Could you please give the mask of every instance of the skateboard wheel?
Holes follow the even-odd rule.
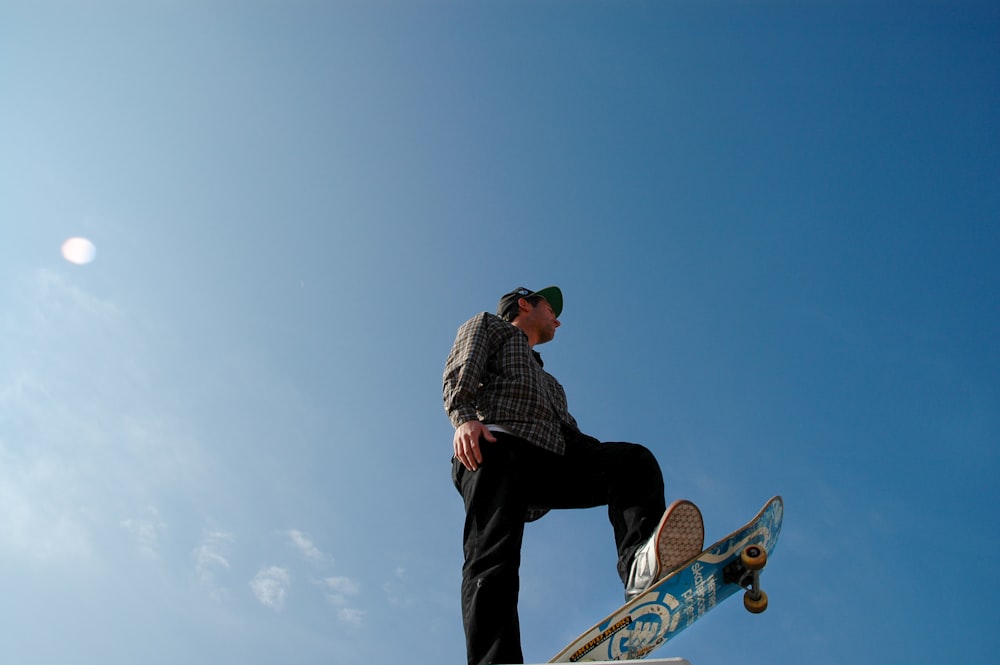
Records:
[[[758,545],[749,545],[742,550],[741,555],[741,562],[750,571],[760,570],[765,567],[767,559],[767,553],[765,549]]]
[[[751,591],[747,591],[744,595],[744,605],[747,610],[752,613],[757,614],[764,612],[767,608],[768,604],[768,598],[766,593],[761,589],[755,599]]]

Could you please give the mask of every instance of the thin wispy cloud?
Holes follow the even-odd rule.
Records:
[[[147,506],[143,516],[125,518],[121,523],[122,527],[133,536],[137,549],[142,555],[152,558],[158,558],[162,537],[166,530],[166,524],[161,517],[159,512],[154,506]]]
[[[337,613],[338,619],[342,622],[354,626],[361,625],[364,615],[364,611],[350,606],[354,598],[360,594],[362,586],[356,581],[346,576],[334,576],[324,578],[321,582],[325,596],[330,603],[339,606]]]
[[[11,468],[0,460],[0,529],[4,536],[0,539],[0,551],[36,563],[71,563],[75,568],[96,558],[96,549],[84,515],[57,496],[52,496],[52,488],[59,483],[52,480],[53,476],[63,476],[59,469],[47,469],[44,464],[23,469]]]
[[[195,562],[195,570],[198,578],[202,585],[208,589],[211,596],[217,600],[224,600],[228,595],[228,591],[217,582],[217,574],[230,570],[230,564],[225,555],[227,547],[235,541],[234,536],[230,533],[218,530],[204,532],[201,543],[192,551]]]
[[[279,612],[284,606],[291,582],[291,577],[287,569],[273,565],[261,569],[250,582],[249,585],[254,595],[261,604]]]
[[[80,563],[95,557],[91,521],[96,508],[103,503],[100,487],[94,483],[95,459],[105,453],[98,447],[107,441],[107,419],[95,406],[92,390],[80,391],[86,380],[98,365],[94,352],[104,341],[98,334],[117,318],[117,308],[69,283],[51,271],[39,270],[17,276],[0,294],[5,305],[0,311],[0,335],[4,341],[0,351],[0,483],[0,549],[34,561],[70,560]]]
[[[291,543],[300,553],[304,557],[308,560],[315,563],[325,562],[329,561],[328,557],[317,547],[307,535],[298,530],[293,529],[286,532]]]
[[[339,620],[344,623],[354,627],[360,627],[363,623],[365,612],[359,609],[353,608],[341,608],[337,614]]]
[[[338,608],[336,615],[339,621],[353,627],[362,625],[365,611],[351,606],[353,601],[361,592],[361,585],[356,579],[346,576],[328,576],[313,582],[320,587],[327,601]],[[304,558],[317,566],[331,564],[333,560],[315,545],[309,536],[295,528],[286,532],[289,541]],[[266,575],[260,575],[255,580],[258,584],[255,593],[268,591],[276,593],[280,586],[275,580]],[[262,603],[267,604],[258,594]],[[401,574],[401,570],[396,572]]]
[[[51,270],[40,269],[19,276],[14,284],[19,286],[23,301],[30,302],[29,318],[21,320],[24,326],[43,327],[53,324],[61,326],[73,325],[94,326],[96,322],[107,321],[122,314],[117,305],[90,293]]]
[[[357,596],[360,592],[360,585],[352,579],[347,577],[340,576],[323,578],[322,583],[328,600],[336,604],[346,604],[349,597]]]
[[[397,567],[394,572],[392,578],[386,581],[382,586],[382,590],[390,606],[397,607],[404,607],[414,605],[414,600],[406,595],[406,587],[404,579],[406,574],[405,568]]]
[[[0,456],[0,528],[5,546],[32,560],[66,559],[79,562],[106,557],[108,550],[96,544],[101,528],[99,515],[112,514],[121,517],[120,526],[131,535],[142,555],[155,556],[166,526],[154,509],[139,514],[121,515],[121,505],[152,505],[160,492],[168,492],[198,476],[204,458],[194,437],[183,435],[184,426],[175,417],[157,412],[161,400],[156,385],[146,377],[152,360],[146,347],[148,334],[118,304],[89,292],[55,271],[37,270],[19,275],[0,292],[5,305],[0,314],[0,334],[5,341],[0,351]]]

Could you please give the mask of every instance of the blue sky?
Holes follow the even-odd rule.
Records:
[[[557,340],[540,349],[585,431],[604,439],[645,442],[664,466],[668,498],[687,497],[702,506],[710,542],[742,524],[774,493],[786,498],[786,527],[764,579],[772,608],[754,617],[732,600],[657,653],[701,664],[994,663],[998,649],[995,583],[984,576],[1000,543],[993,526],[1000,499],[1000,323],[997,308],[1000,192],[1000,9],[986,2],[221,2],[0,2],[0,539],[0,660],[23,663],[463,663],[459,602],[461,501],[448,480],[451,430],[440,403],[440,374],[457,326],[515,286],[561,285],[567,302]],[[611,534],[602,510],[555,513],[528,527],[522,566],[521,617],[526,658],[541,663],[621,602]],[[94,241],[96,260],[73,266],[58,250],[73,235]]]

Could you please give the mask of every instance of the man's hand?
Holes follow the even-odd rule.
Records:
[[[479,443],[481,437],[494,443],[496,439],[483,423],[477,420],[471,420],[464,423],[456,429],[453,442],[454,450],[454,455],[469,471],[475,471],[482,462],[483,458]]]

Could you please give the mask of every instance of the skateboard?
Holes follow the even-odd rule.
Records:
[[[672,657],[673,658],[659,659],[651,659],[643,661],[643,665],[692,665],[688,659]],[[622,663],[635,662],[637,661],[590,661],[590,665],[619,665]]]
[[[768,598],[760,586],[760,574],[774,550],[782,524],[783,502],[779,495],[769,500],[752,520],[705,550],[584,633],[556,655],[549,663],[567,662],[632,660],[644,658],[697,620],[718,604],[738,591],[744,590],[744,606],[751,613],[761,613],[767,608]]]

